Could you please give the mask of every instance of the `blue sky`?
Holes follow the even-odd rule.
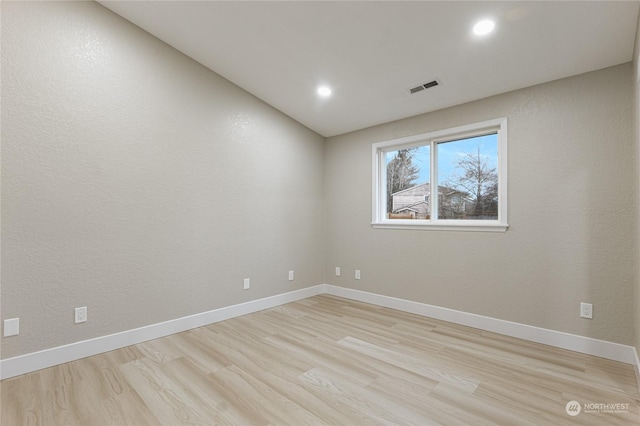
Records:
[[[439,175],[440,185],[448,177],[459,173],[455,166],[456,162],[467,153],[471,153],[475,154],[479,147],[481,156],[487,159],[490,168],[497,168],[498,152],[498,143],[497,134],[487,135],[438,144],[439,168]],[[430,165],[429,154],[429,146],[421,146],[416,152],[413,160],[414,164],[420,168],[420,174],[416,184],[426,183],[430,181],[429,172]],[[387,156],[388,159],[393,156]]]

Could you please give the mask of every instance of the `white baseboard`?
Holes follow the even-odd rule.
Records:
[[[345,298],[381,306],[479,329],[574,351],[630,364],[640,368],[640,362],[636,351],[634,347],[557,331],[522,324],[426,304],[362,291],[329,285],[325,285],[325,293]]]
[[[637,349],[636,351],[635,349],[635,362],[636,362],[635,366],[636,380],[638,386],[638,390],[640,394],[640,356]]]
[[[324,284],[298,290],[226,307],[168,321],[74,343],[6,359],[0,361],[0,379],[6,379],[38,370],[125,347],[225,320],[285,304],[324,293]]]
[[[225,320],[259,311],[321,294],[328,294],[467,326],[604,358],[631,364],[640,372],[640,361],[634,347],[614,343],[566,333],[454,310],[412,301],[324,284],[218,309],[143,327],[11,358],[0,361],[0,379],[6,379],[41,369],[91,356]]]

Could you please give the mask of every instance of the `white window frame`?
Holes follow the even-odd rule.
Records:
[[[508,229],[507,212],[507,117],[495,119],[393,140],[375,143],[372,146],[373,161],[372,168],[373,191],[372,202],[372,228],[435,230],[504,232]],[[498,132],[498,220],[469,220],[437,219],[438,204],[438,197],[431,197],[431,219],[427,220],[413,219],[388,219],[386,209],[387,194],[385,153],[390,151],[421,146],[430,145],[430,181],[437,189],[437,144],[454,140],[489,134]]]

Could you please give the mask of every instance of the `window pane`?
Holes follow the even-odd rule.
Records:
[[[390,219],[430,219],[430,205],[429,201],[430,195],[430,147],[428,145],[385,152],[385,158],[387,182],[387,195],[386,216]]]
[[[492,134],[447,142],[437,143],[438,162],[437,167],[439,188],[438,193],[438,219],[480,220],[498,220],[498,134]]]

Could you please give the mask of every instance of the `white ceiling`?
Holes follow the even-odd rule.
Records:
[[[587,2],[456,2],[410,2],[388,1],[371,2],[297,1],[293,2],[147,1],[99,1],[103,5],[199,62],[323,136],[332,136],[517,89],[630,61],[632,57],[640,2],[591,1]],[[485,16],[496,20],[496,31],[483,39],[472,35],[471,26]],[[409,87],[438,78],[442,85],[414,95],[407,94]],[[333,87],[333,95],[327,99],[319,99],[315,90],[320,83]]]

